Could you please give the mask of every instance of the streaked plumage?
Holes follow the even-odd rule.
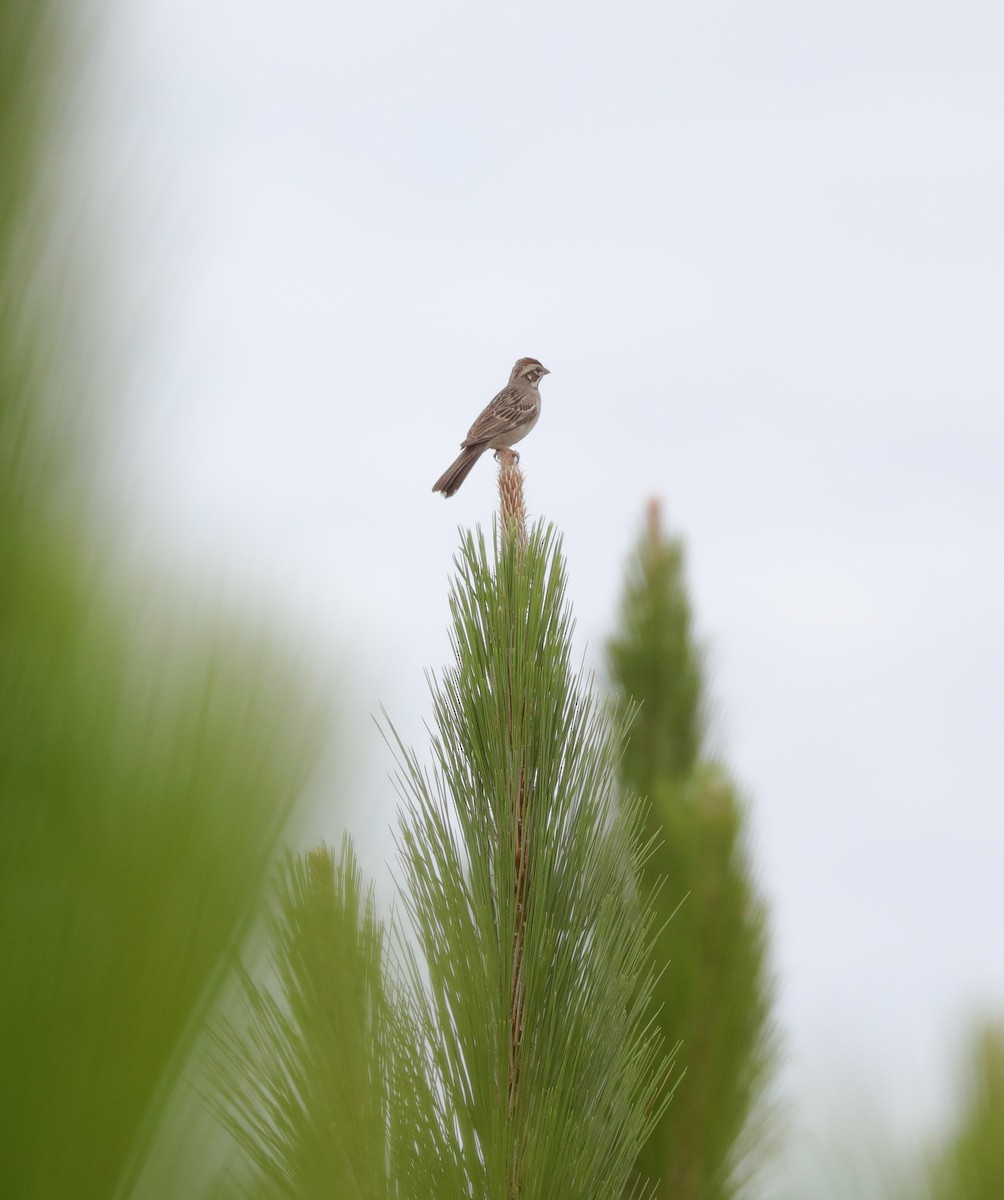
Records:
[[[495,396],[473,423],[462,445],[462,452],[431,489],[449,498],[457,491],[482,453],[488,449],[510,448],[529,433],[539,419],[541,404],[538,388],[540,379],[550,372],[534,358],[520,358],[513,367],[508,385]]]

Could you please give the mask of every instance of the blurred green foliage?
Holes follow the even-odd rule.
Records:
[[[974,1040],[969,1071],[968,1085],[957,1127],[931,1170],[931,1200],[999,1200],[1004,1194],[1004,1028],[991,1026],[983,1029]]]
[[[774,1052],[765,906],[753,879],[746,844],[745,815],[735,789],[722,768],[702,758],[704,689],[700,654],[694,642],[680,543],[663,536],[656,506],[630,565],[618,632],[609,644],[610,673],[620,702],[638,706],[624,743],[621,774],[624,791],[648,798],[648,833],[656,846],[645,865],[646,880],[662,911],[654,952],[660,973],[651,1011],[668,1044],[679,1043],[677,1065],[682,1070],[670,1104],[639,1158],[640,1175],[661,1180],[660,1196],[675,1200],[726,1200],[738,1194],[744,1170],[755,1157],[758,1105],[768,1080]]]
[[[72,12],[43,0],[14,0],[0,7],[0,541],[0,1102],[0,1195],[25,1200],[126,1194],[221,977],[226,955],[248,927],[279,833],[301,789],[320,738],[318,713],[263,641],[183,609],[182,598],[138,593],[115,584],[101,566],[103,536],[80,515],[89,509],[76,437],[91,380],[73,380],[73,332],[66,320],[83,282],[46,259],[62,194],[51,194],[47,162],[73,102]]]
[[[393,1094],[389,999],[384,984],[385,956],[383,924],[376,919],[372,892],[364,895],[362,877],[347,839],[338,858],[323,845],[302,857],[289,856],[278,887],[278,908],[271,924],[272,963],[279,995],[243,976],[247,1021],[222,1026],[210,1064],[210,1089],[225,1123],[246,1154],[247,1171],[236,1170],[242,1195],[300,1200],[333,1196],[371,1200],[389,1195],[388,1135]]]

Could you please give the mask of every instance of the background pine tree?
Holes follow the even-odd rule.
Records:
[[[765,906],[752,877],[742,804],[724,769],[704,759],[704,683],[684,577],[682,544],[664,536],[655,504],[628,572],[618,632],[609,645],[610,675],[622,703],[638,706],[624,742],[621,775],[624,791],[648,798],[648,831],[656,846],[644,869],[662,911],[655,952],[661,973],[651,1009],[669,1044],[680,1043],[676,1061],[680,1072],[671,1102],[639,1158],[639,1174],[662,1181],[659,1195],[674,1200],[725,1200],[737,1194],[751,1149],[751,1119],[769,1076],[773,1047]]]

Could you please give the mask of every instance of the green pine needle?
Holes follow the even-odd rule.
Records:
[[[526,544],[496,533],[494,564],[481,535],[465,535],[451,599],[455,664],[433,688],[432,773],[423,771],[416,756],[400,747],[400,783],[405,802],[401,838],[405,898],[421,954],[411,975],[436,1090],[444,1098],[440,1153],[459,1164],[465,1195],[503,1199],[617,1197],[624,1192],[635,1157],[662,1105],[667,1070],[656,1029],[645,1021],[653,984],[648,962],[653,918],[640,901],[637,878],[643,852],[639,805],[618,800],[615,760],[618,737],[588,684],[570,671],[570,614],[565,599],[565,569],[553,529],[537,526]]]

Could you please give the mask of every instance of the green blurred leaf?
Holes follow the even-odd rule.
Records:
[[[975,1038],[969,1074],[968,1091],[955,1133],[932,1171],[932,1200],[997,1200],[1004,1195],[1004,1028],[988,1026]]]
[[[272,960],[281,998],[243,976],[249,1017],[245,1030],[229,1025],[219,1034],[213,1062],[213,1089],[224,1120],[253,1166],[245,1185],[246,1195],[298,1198],[339,1196],[370,1200],[388,1196],[387,1147],[391,1063],[388,1054],[388,1001],[383,982],[384,933],[374,914],[372,894],[363,895],[362,880],[349,842],[345,840],[338,861],[326,846],[287,861],[279,885],[279,907],[271,929]]]
[[[0,928],[3,964],[0,974],[0,1195],[24,1200],[128,1194],[222,976],[227,953],[250,925],[280,830],[299,795],[320,742],[319,708],[266,642],[238,630],[231,619],[201,617],[178,595],[142,591],[109,581],[104,533],[86,519],[92,507],[83,486],[89,398],[98,384],[82,370],[78,354],[101,281],[76,279],[53,252],[74,222],[72,180],[59,163],[77,80],[73,60],[78,10],[44,0],[11,0],[0,7]]]

